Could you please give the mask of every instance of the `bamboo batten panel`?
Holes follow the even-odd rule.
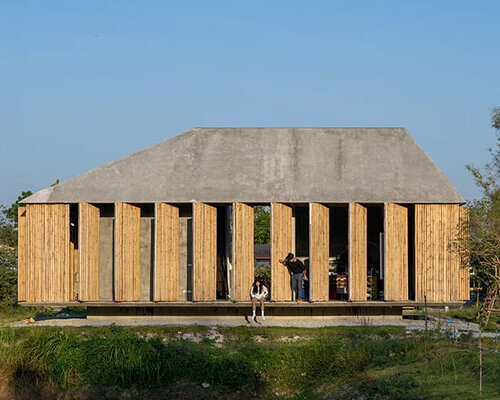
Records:
[[[310,291],[309,297],[310,301],[329,301],[329,208],[319,203],[310,203],[310,265],[309,269]]]
[[[207,204],[195,202],[193,205],[193,245],[194,249],[193,276],[193,301],[212,301],[216,300],[217,256],[217,208]]]
[[[415,209],[415,273],[416,301],[422,301],[426,298],[429,302],[456,301],[454,293],[455,276],[460,273],[460,259],[455,247],[459,234],[459,204],[416,204]]]
[[[170,204],[162,203],[155,203],[155,237],[154,241],[155,245],[154,258],[154,301],[179,301],[179,208]]]
[[[385,260],[384,263],[384,299],[393,301],[408,300],[409,296],[408,283],[408,208],[392,203],[386,203],[384,209],[384,240],[385,238],[384,253]]]
[[[74,300],[78,300],[79,296],[79,250],[77,240],[76,233],[72,232],[73,227],[70,227],[70,299]],[[72,239],[72,235],[76,235],[73,241]]]
[[[367,301],[367,208],[357,203],[349,203],[349,236],[348,240],[349,244],[349,299],[352,301]]]
[[[18,302],[26,301],[26,252],[27,248],[26,237],[26,206],[19,206],[18,209]]]
[[[26,208],[26,289],[26,302],[58,303],[70,301],[70,234],[69,205],[63,204],[28,204]]]
[[[115,245],[114,249],[115,253],[115,301],[140,301],[140,286],[141,282],[140,265],[140,207],[131,204],[123,203],[115,203]]]
[[[80,270],[79,278],[80,280],[80,288],[79,299],[82,301],[99,301],[99,262],[100,256],[99,252],[100,232],[100,209],[94,205],[87,203],[79,203],[79,248]]]
[[[292,251],[293,241],[292,218],[292,207],[281,203],[271,203],[271,281],[271,297],[273,301],[290,301],[292,298],[292,294],[290,280],[290,275],[287,268],[278,261],[284,259],[288,253]]]
[[[232,250],[234,278],[234,301],[248,301],[249,297],[250,289],[254,279],[254,207],[243,203],[233,203],[233,235]]]
[[[470,232],[469,228],[470,216],[470,210],[466,207],[460,207],[459,212],[459,240],[458,244],[459,248],[459,273],[455,275],[457,276],[455,285],[456,291],[454,294],[454,299],[459,301],[470,300],[470,252],[469,248]]]

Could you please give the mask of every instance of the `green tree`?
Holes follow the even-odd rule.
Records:
[[[471,266],[474,276],[480,281],[483,288],[484,300],[478,316],[484,323],[488,323],[489,316],[492,309],[496,308],[498,302],[500,285],[500,107],[496,107],[492,110],[491,119],[491,124],[496,134],[496,146],[489,149],[491,160],[480,169],[469,164],[467,168],[471,173],[477,186],[482,190],[482,198],[469,203],[470,211],[470,222],[469,226],[470,236],[470,241],[466,251],[470,254]]]
[[[17,234],[18,212],[19,203],[24,199],[33,193],[30,191],[23,191],[16,201],[8,208],[0,205],[0,297],[0,309],[16,307],[17,303]]]
[[[3,208],[2,211],[7,221],[8,222],[12,224],[17,228],[18,216],[18,211],[19,203],[24,199],[32,195],[32,191],[23,191],[20,196],[18,196],[17,200],[8,208]]]
[[[254,241],[257,244],[270,244],[270,213],[269,206],[255,206],[255,218]]]

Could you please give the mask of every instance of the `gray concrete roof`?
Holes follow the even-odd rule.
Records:
[[[231,202],[236,201],[260,203],[279,202],[322,202],[335,203],[358,202],[441,203],[463,203],[465,199],[430,159],[404,128],[196,128],[182,134],[36,193],[25,200],[24,203],[129,202]]]

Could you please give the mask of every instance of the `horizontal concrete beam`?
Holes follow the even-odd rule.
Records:
[[[55,303],[50,304],[46,303],[20,302],[19,305],[29,307],[106,307],[115,308],[126,307],[179,308],[208,308],[212,307],[223,308],[244,308],[252,306],[250,302],[211,301],[213,302],[77,302]],[[390,307],[423,306],[425,302],[407,301],[362,301],[358,302],[344,301],[331,301],[327,302],[310,303],[306,302],[299,303],[293,302],[265,302],[266,308],[282,307],[289,308],[335,308],[358,307]],[[427,302],[427,307],[452,306],[460,306],[465,303],[462,301],[458,302]]]

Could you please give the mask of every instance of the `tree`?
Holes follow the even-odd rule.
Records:
[[[2,213],[3,213],[8,222],[15,226],[17,229],[18,215],[18,211],[19,203],[24,199],[32,195],[32,191],[27,190],[29,191],[23,191],[20,196],[19,195],[16,201],[16,202],[11,205],[8,209],[2,209]]]
[[[467,250],[470,254],[472,272],[483,288],[484,300],[478,314],[478,318],[487,324],[491,310],[495,308],[499,298],[500,282],[500,107],[496,107],[492,110],[491,119],[491,124],[496,134],[496,146],[489,149],[491,160],[480,169],[469,164],[467,168],[471,173],[477,186],[482,189],[482,198],[469,203],[470,211],[470,222],[469,226],[470,240]]]
[[[8,208],[0,206],[0,297],[0,308],[5,308],[16,307],[17,303],[17,235],[18,209],[19,203],[25,198],[31,195],[32,191],[23,191],[16,201]]]
[[[270,212],[268,206],[255,206],[255,221],[254,240],[256,244],[270,244]]]

